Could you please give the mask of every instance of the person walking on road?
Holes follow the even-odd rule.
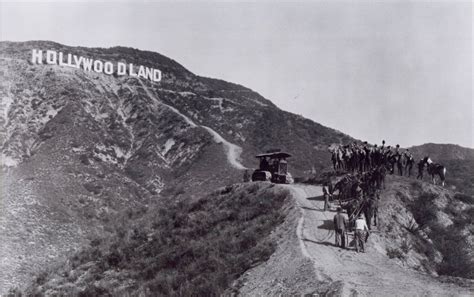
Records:
[[[323,189],[324,205],[324,211],[326,211],[330,209],[329,201],[330,195],[328,188],[328,183],[325,183],[323,186],[322,191]]]
[[[335,246],[345,248],[346,240],[345,235],[347,224],[347,220],[345,216],[342,212],[341,206],[337,208],[337,213],[334,217],[335,239]]]
[[[366,221],[363,217],[362,215],[363,214],[359,215],[355,222],[355,232],[356,250],[357,252],[361,252],[360,251],[365,253],[365,243],[367,239],[369,234],[369,230]]]

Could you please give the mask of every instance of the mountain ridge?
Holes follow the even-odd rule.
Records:
[[[31,280],[43,267],[51,265],[76,252],[95,236],[108,236],[116,231],[110,225],[117,216],[124,220],[154,207],[166,207],[184,201],[195,202],[216,189],[240,181],[245,168],[250,170],[258,165],[255,155],[269,149],[279,148],[292,153],[289,163],[289,171],[295,176],[303,176],[311,172],[321,173],[330,168],[330,155],[327,149],[333,143],[345,144],[355,141],[352,137],[303,117],[284,111],[257,93],[240,85],[196,75],[175,61],[157,53],[116,46],[108,49],[64,46],[58,43],[32,41],[23,43],[0,42],[0,115],[0,153],[3,161],[10,162],[0,170],[2,182],[0,218],[2,248],[0,258],[9,260],[0,262],[0,292]],[[158,68],[163,71],[163,81],[157,83],[126,76],[114,76],[54,65],[35,65],[30,62],[31,49],[36,46],[42,49],[63,50],[93,58],[115,61],[124,61]]]
[[[0,172],[3,183],[1,217],[0,239],[2,243],[1,257],[10,260],[0,263],[0,291],[25,282],[43,267],[52,263],[77,249],[93,235],[107,233],[110,218],[129,209],[145,209],[152,205],[187,199],[194,200],[218,187],[242,180],[243,167],[250,168],[257,166],[255,155],[267,149],[278,147],[294,154],[289,169],[296,176],[315,168],[322,171],[328,164],[327,146],[334,142],[340,143],[352,140],[349,136],[293,114],[282,111],[269,101],[251,90],[216,79],[203,78],[196,76],[177,63],[161,55],[124,48],[107,49],[71,48],[55,43],[37,41],[22,43],[0,42],[0,148],[3,165]],[[32,48],[58,51],[110,61],[123,61],[159,68],[164,74],[160,84],[131,77],[107,75],[59,65],[31,64]],[[31,244],[23,245],[29,237]]]

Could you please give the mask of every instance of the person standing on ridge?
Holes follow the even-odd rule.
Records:
[[[338,248],[339,247],[345,248],[346,240],[345,235],[347,224],[347,220],[345,216],[342,212],[342,208],[338,206],[337,210],[337,214],[334,217],[333,222],[334,220],[335,236],[335,244]]]
[[[397,165],[398,173],[401,176],[403,176],[403,157],[400,151],[400,147],[399,144],[397,144],[395,149],[395,153],[394,153],[396,165]]]
[[[356,220],[355,223],[355,231],[356,251],[358,252],[360,251],[365,253],[365,246],[366,238],[367,240],[369,234],[369,230],[366,221],[363,217],[361,213]]]
[[[405,154],[404,152],[404,157],[406,161],[405,170],[406,173],[407,171],[407,176],[411,177],[411,172],[414,162],[414,158],[409,149],[406,149]]]
[[[420,161],[418,163],[418,172],[417,179],[419,179],[423,180],[423,174],[425,165],[425,161],[424,159],[420,159]]]

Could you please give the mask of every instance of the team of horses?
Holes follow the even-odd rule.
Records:
[[[403,169],[408,168],[407,172],[409,177],[414,160],[410,153],[402,154],[398,153],[398,144],[396,153],[393,153],[389,150],[369,150],[367,144],[363,146],[350,146],[338,147],[332,150],[332,159],[335,171],[344,170],[351,172],[345,175],[333,184],[329,184],[329,192],[332,196],[337,190],[340,207],[346,211],[349,216],[349,221],[353,222],[360,214],[364,214],[368,228],[370,229],[372,225],[377,226],[378,207],[381,189],[385,188],[385,178],[387,173],[394,174],[396,165],[399,175],[403,175]],[[446,172],[446,167],[438,163],[434,163],[428,156],[420,160],[418,164],[419,176],[421,171],[421,178],[425,167],[434,184],[436,184],[436,175],[440,178],[442,186],[445,186]],[[406,159],[404,164],[401,160],[402,157]]]
[[[332,196],[337,190],[340,207],[346,211],[349,217],[349,221],[353,222],[360,214],[364,214],[368,228],[371,229],[373,219],[375,227],[377,225],[378,205],[380,198],[379,190],[384,187],[385,173],[386,173],[383,167],[381,167],[362,174],[347,174],[332,186],[331,185],[329,191]]]

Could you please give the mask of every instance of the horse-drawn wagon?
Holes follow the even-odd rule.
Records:
[[[342,209],[346,211],[349,218],[349,224],[352,228],[354,220],[361,214],[364,214],[369,228],[370,230],[372,218],[374,218],[374,226],[377,222],[378,203],[379,197],[378,190],[373,188],[373,187],[365,182],[357,175],[347,174],[335,182],[333,186],[330,189],[330,193],[333,198],[333,201],[336,201]]]

